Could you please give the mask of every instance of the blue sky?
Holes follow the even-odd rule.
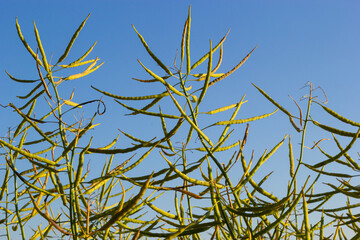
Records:
[[[204,111],[238,102],[245,93],[247,102],[238,118],[244,118],[270,112],[275,109],[250,83],[255,83],[290,111],[297,114],[297,108],[287,94],[298,100],[307,93],[305,89],[299,89],[309,80],[316,86],[321,86],[329,99],[328,107],[355,121],[360,121],[359,103],[360,49],[360,1],[354,1],[208,1],[110,1],[0,1],[0,8],[0,71],[0,104],[5,105],[10,102],[22,104],[15,96],[26,94],[31,88],[9,80],[4,70],[17,77],[26,79],[37,78],[35,65],[18,38],[15,26],[15,17],[17,17],[24,36],[32,47],[36,48],[32,21],[35,20],[45,49],[50,60],[52,53],[54,61],[62,54],[70,38],[83,19],[91,12],[90,18],[73,46],[68,59],[75,59],[90,47],[96,40],[98,42],[90,58],[98,57],[106,63],[96,72],[82,79],[70,83],[63,91],[67,94],[76,89],[74,101],[81,102],[98,98],[102,96],[90,88],[91,85],[118,95],[139,95],[154,94],[154,90],[130,79],[134,77],[144,79],[149,78],[138,63],[139,59],[157,72],[161,71],[147,55],[130,24],[134,24],[157,56],[168,65],[172,65],[176,50],[180,48],[181,34],[190,3],[192,8],[192,26],[191,41],[192,61],[196,61],[209,47],[209,38],[216,44],[231,27],[231,31],[224,45],[224,60],[219,72],[227,72],[258,44],[258,47],[246,63],[238,71],[209,91],[208,96],[204,101]],[[144,134],[150,137],[154,122],[123,116],[128,112],[105,96],[108,112],[99,120],[102,124],[95,143],[101,144],[101,137],[116,138],[118,128],[138,136]],[[295,145],[300,138],[292,129],[285,115],[278,113],[274,117],[252,124],[249,139],[249,150],[258,148],[257,153],[261,154],[264,149],[272,147],[288,133],[294,134]],[[0,108],[0,136],[6,135],[8,127],[14,127],[19,119],[8,109]],[[319,108],[314,106],[313,116],[329,125],[340,126]],[[310,135],[308,146],[320,138],[316,128],[312,128],[314,132]],[[282,170],[284,159],[279,159],[271,167]],[[244,127],[236,127],[238,138],[242,138]],[[317,155],[310,152],[307,161]],[[306,106],[304,100],[300,106]]]

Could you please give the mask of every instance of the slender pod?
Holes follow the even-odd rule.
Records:
[[[205,79],[206,79],[207,73],[198,73],[196,74],[192,74],[190,75],[194,77],[197,79],[191,79],[191,81],[201,81]],[[214,71],[213,69],[210,75],[210,77],[220,77],[225,73],[214,73]],[[200,89],[196,90],[198,91],[202,89],[201,87]]]
[[[360,203],[356,203],[358,204],[353,204],[349,205],[349,203],[347,206],[335,208],[327,209],[316,210],[319,212],[321,211],[322,213],[322,211],[325,212],[336,212],[345,210],[353,208],[360,207]]]
[[[96,59],[93,63],[88,66],[88,67],[84,72],[71,75],[62,79],[61,81],[67,81],[76,79],[81,78],[95,71],[99,68],[104,64],[104,62],[95,67],[96,64],[99,59]]]
[[[82,105],[69,100],[62,99],[65,105],[66,105],[77,108],[82,108]]]
[[[155,99],[170,95],[166,92],[159,94],[143,96],[132,97],[128,97],[116,95],[108,92],[103,91],[98,89],[93,86],[91,86],[92,88],[101,93],[107,96],[113,97],[113,98],[121,100],[142,100]]]
[[[178,177],[178,175],[176,174],[170,175],[174,172],[173,170],[168,168],[165,168],[161,170],[158,172],[162,174],[158,174],[160,175],[166,173],[167,173],[165,177],[163,179],[155,181],[154,184],[155,185],[163,185],[164,183],[174,179],[177,179]],[[198,164],[194,166],[188,168],[184,171],[181,173],[188,174],[192,172],[193,172],[200,167],[200,164]],[[142,179],[145,177],[139,177],[137,179]]]
[[[56,65],[64,60],[67,56],[77,37],[80,32],[84,26],[86,22],[90,15],[90,13],[80,25],[73,35],[65,50],[65,52],[63,54],[58,60],[56,64]]]
[[[165,211],[153,205],[152,203],[145,201],[146,204],[155,211],[162,215],[162,216],[173,219],[177,219],[178,217],[175,215]]]
[[[137,34],[139,38],[146,50],[153,59],[164,71],[170,75],[173,75],[171,71],[156,57],[150,49],[142,36],[136,29],[134,25],[132,25],[132,26]]]
[[[247,100],[245,101],[240,101],[239,103],[233,104],[223,107],[213,110],[212,110],[208,112],[204,112],[204,114],[208,114],[210,115],[218,113],[229,110],[235,107],[238,107],[239,105],[243,105],[242,104],[247,102]]]
[[[24,143],[27,136],[27,132],[24,132],[19,142],[18,147],[20,149],[22,149]],[[12,158],[12,162],[14,162],[14,160],[16,160],[19,154],[19,152],[15,151],[13,154],[11,160]]]
[[[191,66],[191,70],[195,69],[198,66],[203,62],[209,57],[210,52],[207,53],[201,58]],[[222,47],[223,44],[226,39],[229,32],[230,32],[230,28],[226,34],[212,50],[212,52],[215,52],[219,47],[220,46]]]
[[[360,123],[350,120],[344,117],[327,107],[323,105],[316,102],[318,104],[327,112],[334,117],[343,122],[357,127],[360,127]]]
[[[173,119],[180,119],[183,117],[179,116],[172,115],[159,113],[145,111],[143,110],[134,108],[126,105],[116,100],[115,101],[124,107],[136,113],[141,113],[141,114],[153,116],[160,117],[168,118]]]
[[[127,153],[134,151],[143,147],[143,144],[139,144],[132,147],[121,149],[104,149],[90,148],[89,147],[88,152],[93,153],[106,154],[110,154],[110,155],[114,154]]]
[[[52,146],[58,145],[50,139],[35,123],[31,120],[30,119],[28,116],[23,113],[11,103],[10,102],[10,106],[15,109],[15,111],[29,123],[42,137],[52,145],[54,145]]]
[[[291,135],[289,135],[289,153],[290,169],[290,177],[294,177],[295,176],[295,172],[294,168],[295,164],[294,163],[294,159],[292,147],[291,140]]]
[[[37,166],[47,171],[45,172],[44,171],[44,175],[48,173],[45,173],[48,172],[58,173],[62,170],[59,170],[50,166],[37,162],[30,158],[28,158],[28,161]],[[39,178],[39,176],[34,175],[33,174],[32,179],[35,178]],[[43,177],[42,175],[41,177]]]
[[[12,168],[6,167],[5,174],[3,174],[3,183],[0,188],[0,200],[1,202],[5,193],[8,189],[8,184],[10,173],[10,169]]]
[[[177,194],[175,191],[174,198],[174,204],[176,212],[177,218],[179,222],[179,224],[184,225],[184,217],[183,219],[184,215],[182,213],[181,215],[180,208],[178,203],[178,199]]]
[[[209,87],[222,80],[230,75],[243,65],[247,60],[253,52],[257,47],[257,45],[245,58],[232,69],[220,77],[215,79],[209,83]]]
[[[183,63],[185,52],[185,45],[186,33],[188,21],[188,18],[185,22],[183,31],[181,44],[180,63],[180,70],[182,69]]]
[[[20,26],[18,23],[17,17],[16,19],[16,26],[18,35],[20,39],[24,46],[32,56],[33,57],[35,61],[39,61],[37,58],[35,53],[30,47],[24,38],[21,31]],[[42,66],[44,66],[42,62],[41,61],[38,63]]]
[[[337,177],[346,178],[351,178],[355,176],[353,175],[345,174],[341,173],[331,172],[327,172],[320,170],[319,170],[315,167],[308,164],[302,163],[302,164],[313,171],[320,173],[323,175],[325,175]],[[360,176],[359,174],[358,176]]]
[[[259,186],[260,184],[259,185],[257,184],[256,183],[252,178],[249,178],[248,180],[251,185],[254,189],[254,191],[256,191],[263,195],[264,196],[276,202],[280,200],[275,196]]]
[[[285,206],[289,201],[291,197],[292,194],[272,204],[267,204],[263,206],[257,207],[241,207],[237,209],[231,208],[230,206],[226,206],[226,208],[230,211],[234,213],[242,216],[253,217],[258,217],[262,215],[267,215],[271,214],[271,212],[275,211]]]
[[[224,75],[224,73],[216,73],[216,72],[220,66],[222,61],[223,55],[223,45],[221,45],[219,57],[218,63],[217,64],[211,71],[210,77],[216,78],[220,77]],[[205,79],[206,79],[207,73],[202,73],[197,74],[191,74],[191,76],[193,76],[197,78],[191,81],[201,81]]]
[[[243,95],[243,96],[239,103],[237,104],[235,109],[231,116],[230,121],[233,121],[237,115],[241,107],[242,103],[244,103],[243,101],[245,97],[245,95]],[[224,128],[220,137],[219,136],[219,141],[221,141],[223,139],[231,125],[229,124],[227,124]],[[219,110],[218,108],[217,110]]]
[[[241,124],[246,123],[251,121],[255,121],[261,119],[271,116],[273,114],[279,110],[277,108],[275,111],[271,113],[258,116],[250,118],[244,119],[233,120],[227,121],[221,121],[217,122],[214,124],[212,125],[220,125],[237,124]]]
[[[95,46],[97,42],[95,42],[82,56],[73,62],[65,66],[69,67],[73,67],[72,66],[77,64],[87,57],[90,52],[92,51]]]
[[[153,148],[151,148],[145,153],[135,162],[133,164],[122,170],[119,172],[123,173],[127,172],[134,168],[142,162],[150,153],[156,146],[155,144],[154,146],[151,147]]]
[[[296,101],[289,95],[290,99],[291,98],[298,108],[299,112],[299,118],[300,126],[303,127],[303,116],[302,111],[300,107]]]
[[[46,163],[50,165],[57,165],[57,163],[48,159],[44,158],[34,154],[29,153],[29,152],[22,149],[20,149],[6,142],[0,138],[0,143],[2,146],[3,147],[5,146],[14,151],[18,152],[22,155],[26,157],[35,159],[41,162]]]
[[[297,132],[301,132],[303,130],[297,126],[293,119],[293,117],[289,116],[289,120],[291,124]]]
[[[28,80],[18,79],[9,74],[5,69],[5,72],[11,80],[22,83],[33,83],[38,81],[41,79],[35,80]],[[36,55],[35,56],[36,58]]]
[[[91,145],[92,139],[91,137],[89,144],[80,152],[79,159],[79,161],[75,177],[74,184],[74,188],[77,188],[80,182],[81,177],[82,173],[83,166],[84,160],[84,155]]]
[[[215,73],[219,68],[222,62],[223,58],[223,44],[220,45],[220,50],[218,62],[216,66],[215,66],[211,72],[212,74],[216,74]],[[221,76],[223,75],[222,73]]]
[[[359,192],[351,191],[337,187],[329,183],[326,183],[326,185],[330,186],[330,187],[339,192],[340,192],[346,196],[358,199],[360,199],[360,197],[358,193]]]
[[[46,90],[43,90],[38,93],[26,103],[21,107],[17,109],[22,110],[29,106],[30,104],[41,96],[45,91]]]
[[[160,153],[165,160],[168,164],[170,168],[176,172],[176,174],[178,174],[180,178],[194,184],[199,185],[210,187],[210,183],[205,181],[199,180],[192,178],[187,175],[183,173],[179,170],[168,160],[167,159],[161,152]],[[215,186],[221,189],[225,187],[224,186],[220,184],[216,184]]]
[[[318,168],[322,166],[326,165],[338,159],[342,156],[348,151],[349,151],[356,141],[359,136],[360,132],[360,127],[359,129],[351,141],[345,149],[333,157],[316,164],[311,167]]]
[[[212,152],[210,153],[218,152],[222,145],[224,144],[234,131],[233,129],[232,131],[225,136],[218,142],[216,146],[209,149]],[[226,148],[224,149],[229,148],[229,146],[225,147]],[[206,149],[205,147],[205,151],[207,151]],[[231,148],[231,145],[230,147]]]
[[[36,27],[35,21],[33,22],[34,26],[34,30],[38,47],[42,56],[42,62],[44,67],[47,72],[50,72],[50,68],[48,64],[45,52],[42,45],[38,31]],[[38,59],[36,59],[39,64],[42,65],[38,62],[40,62]],[[37,54],[36,57],[37,58]]]
[[[17,127],[13,135],[13,138],[16,138],[20,132],[26,122],[26,119],[24,118]],[[27,114],[25,115],[29,116],[31,115],[35,107],[36,102],[36,98],[33,102],[32,100],[32,105],[31,105]]]
[[[38,71],[39,76],[45,91],[50,99],[52,100],[52,97],[49,91],[46,83],[44,78],[43,78],[40,68],[40,64],[39,66],[38,62],[36,62],[36,66]],[[52,82],[51,78],[48,78],[50,82]],[[37,53],[37,57],[38,59],[38,55]]]
[[[221,220],[226,224],[228,232],[231,234],[229,234],[231,238],[232,239],[237,239],[235,231],[235,226],[231,223],[227,213],[225,210],[221,201],[221,195],[219,191],[215,185],[216,195],[217,203],[219,211],[221,216]]]
[[[238,192],[239,191],[240,191],[242,187],[247,183],[244,181],[248,174],[252,165],[253,159],[253,154],[250,160],[248,167],[245,160],[245,159],[242,153],[239,154],[241,154],[240,158],[244,173],[236,186],[235,185],[234,191]]]
[[[219,152],[226,151],[241,144],[240,142],[236,142],[228,146],[223,147],[219,147],[219,148],[213,150],[212,152]],[[197,149],[193,149],[195,150],[203,152],[204,152],[208,151],[204,148],[195,148]]]
[[[29,93],[24,96],[16,96],[17,98],[22,99],[26,99],[28,98],[38,90],[42,85],[42,83],[40,83],[34,87]]]
[[[354,168],[359,171],[360,171],[360,166],[351,158],[347,152],[345,152],[344,155],[348,161],[352,166]],[[335,141],[337,145],[340,150],[340,151],[344,151],[344,150],[340,144],[339,142],[334,135],[333,133],[334,142]]]
[[[154,106],[160,101],[162,100],[163,96],[159,97],[156,98],[148,104],[142,108],[140,109],[145,111],[147,110]],[[138,113],[132,112],[134,113],[128,114],[131,115],[136,115],[140,113]]]
[[[339,129],[333,128],[333,127],[322,124],[321,124],[318,122],[314,120],[312,120],[312,123],[317,126],[329,132],[339,135],[349,137],[353,137],[357,134],[356,133],[344,131]]]
[[[163,117],[159,118],[161,119],[162,128],[165,136],[168,134],[166,125],[165,118]],[[174,148],[170,139],[167,139],[167,141],[168,145],[172,152],[175,152]],[[159,105],[159,110],[160,114],[162,114],[160,106]]]
[[[177,89],[167,82],[161,77],[157,75],[149,69],[144,66],[139,59],[138,61],[140,64],[146,71],[147,72],[153,77],[160,82],[165,86],[171,90],[175,93],[180,96],[183,96],[183,94],[177,90]]]
[[[217,200],[215,186],[215,182],[212,175],[212,169],[208,158],[207,157],[208,169],[207,167],[208,173],[208,177],[210,184],[209,191],[210,189],[210,194],[211,202],[214,207],[214,214],[215,220],[219,222],[221,221],[221,217],[219,207],[217,203]]]
[[[113,140],[113,141],[107,145],[103,147],[97,149],[108,149],[115,145],[116,144],[119,137],[119,135],[114,139]]]
[[[156,137],[151,139],[147,141],[148,140],[143,140],[135,137],[127,133],[120,130],[120,129],[118,130],[127,137],[134,141],[141,143],[144,145],[146,144],[150,145],[154,144],[152,142],[155,138],[156,140]]]
[[[59,65],[60,67],[65,68],[70,68],[77,67],[91,63],[89,64],[91,64],[95,62],[96,60],[97,59],[93,59],[89,60],[81,62],[74,63],[67,65]]]
[[[312,239],[311,236],[310,224],[309,220],[308,211],[307,203],[305,197],[305,195],[302,191],[303,205],[304,222],[305,230],[305,240],[310,240]]]
[[[187,75],[189,75],[191,70],[190,50],[190,38],[191,20],[191,6],[189,6],[189,9],[187,21],[186,39],[185,45],[186,47],[186,51],[187,67]]]
[[[46,139],[43,138],[41,139],[27,142],[23,145],[32,145],[46,141]],[[60,132],[45,132],[46,135],[50,138],[52,138],[60,134]],[[38,154],[45,153],[42,151],[40,151],[35,154]],[[66,130],[72,131],[71,128],[66,128]],[[69,127],[73,127],[76,123],[71,126]],[[48,150],[53,147],[51,146]]]
[[[206,78],[204,84],[204,85],[200,94],[199,98],[197,102],[197,108],[199,105],[202,101],[206,93],[209,83],[211,74],[212,62],[212,44],[210,39],[210,51],[208,63],[207,73]]]
[[[289,112],[274,100],[267,94],[261,89],[254,84],[252,83],[253,86],[257,88],[259,92],[263,95],[272,103],[283,112],[290,117],[292,117],[292,114]]]
[[[64,187],[62,183],[58,174],[56,173],[54,173],[55,179],[56,184],[58,187],[59,192],[57,193],[60,193],[60,196],[62,200],[64,205],[67,206],[69,201],[68,200],[68,199],[65,194]]]
[[[144,83],[151,83],[158,82],[158,80],[154,78],[152,79],[147,79],[143,80],[145,79],[132,78],[133,80]],[[164,80],[169,78],[172,76],[162,76],[162,77]]]

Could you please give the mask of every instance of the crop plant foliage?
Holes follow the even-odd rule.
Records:
[[[258,97],[271,103],[272,108],[262,114],[243,119],[237,116],[242,106],[248,103],[244,95],[239,102],[204,112],[201,107],[209,88],[214,88],[242,66],[248,59],[256,48],[252,49],[233,67],[223,72],[217,72],[223,60],[223,46],[228,35],[223,36],[218,43],[207,42],[208,49],[200,59],[193,59],[190,50],[191,9],[182,30],[179,51],[174,63],[165,63],[157,57],[140,32],[134,27],[140,43],[150,57],[159,67],[155,70],[151,70],[139,60],[140,70],[148,73],[149,79],[135,79],[148,88],[155,85],[162,86],[162,90],[146,96],[127,96],[123,89],[109,91],[97,85],[88,88],[92,95],[99,98],[80,103],[74,101],[75,91],[69,96],[61,96],[59,89],[69,83],[87,76],[102,66],[98,58],[89,59],[95,44],[74,61],[66,61],[73,45],[89,16],[82,22],[57,60],[51,63],[49,54],[44,51],[40,35],[34,23],[36,46],[30,46],[21,32],[20,24],[16,21],[17,32],[23,46],[32,57],[37,76],[33,79],[18,79],[15,73],[7,73],[9,79],[31,89],[26,95],[17,97],[23,102],[17,106],[11,103],[2,106],[8,111],[14,111],[22,120],[0,140],[1,162],[0,177],[0,214],[1,239],[10,239],[16,234],[23,239],[241,239],[326,239],[339,237],[345,239],[360,239],[358,206],[360,188],[350,180],[360,172],[359,160],[349,152],[359,137],[360,124],[344,117],[329,108],[313,94],[315,89],[311,83],[307,84],[306,106],[303,110],[294,99],[299,111],[290,112],[262,88],[253,84],[258,91]],[[105,116],[106,102],[114,100],[129,113],[130,117],[144,120],[151,117],[158,120],[160,131],[149,140],[126,131],[126,126],[116,126],[122,130],[120,134],[128,139],[127,147],[119,147],[118,138],[101,139],[102,146],[93,144],[93,131]],[[247,138],[251,133],[250,122],[266,120],[274,117],[287,118],[301,140],[300,144],[292,144],[290,135],[286,135],[281,139],[269,139],[269,150],[254,149],[263,153],[259,158],[245,150]],[[280,148],[287,151],[288,180],[283,187],[286,191],[281,194],[272,193],[264,187],[269,175],[261,176],[257,172]],[[311,163],[304,161],[305,137],[310,124],[329,135],[337,146],[335,153],[327,153],[319,146],[331,142],[319,142],[314,145],[322,154],[322,159],[312,159]],[[354,131],[346,131],[323,124],[309,116],[313,106],[339,121],[352,126]],[[141,170],[149,155],[166,164],[150,173]],[[329,191],[319,192],[314,187],[325,184],[319,180],[324,176],[335,181],[326,183]],[[328,200],[337,198],[346,200],[334,208],[327,207]],[[297,180],[301,170],[312,171],[312,178]],[[328,165],[339,166],[347,171],[332,172],[325,170]],[[93,165],[103,170],[97,174],[92,174]],[[96,111],[85,110],[89,104],[97,106]],[[235,168],[243,170],[235,175],[230,172]],[[161,203],[165,199],[171,205],[171,209]],[[81,110],[81,117],[72,117]],[[209,124],[210,119],[219,119]],[[239,139],[233,142],[235,134]]]

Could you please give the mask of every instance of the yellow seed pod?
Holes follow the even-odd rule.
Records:
[[[75,107],[82,108],[82,106],[76,103],[69,100],[63,100],[65,104],[70,106]]]
[[[193,95],[191,95],[191,101],[194,103],[196,103],[198,99],[197,96]]]

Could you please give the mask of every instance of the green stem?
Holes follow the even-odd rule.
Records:
[[[294,183],[295,185],[296,183],[296,176],[298,172],[303,159],[305,142],[306,131],[307,127],[307,123],[309,122],[310,110],[312,102],[312,86],[310,83],[310,89],[309,93],[306,117],[305,117],[303,130],[302,133],[302,138],[301,143],[300,154],[298,164],[295,170],[294,174],[292,178],[289,187],[288,185],[288,190],[287,194],[288,196],[291,191],[291,189]],[[283,208],[283,211],[281,212],[281,216],[285,210]],[[282,229],[280,233],[282,236],[282,233],[284,229]],[[295,214],[296,220],[297,218],[297,214]],[[294,187],[295,191],[296,189],[296,185]],[[294,190],[294,194],[296,194],[296,193]]]
[[[26,239],[21,218],[18,206],[18,199],[17,178],[15,174],[15,172],[13,176],[14,178],[14,182],[15,198],[15,207],[16,215],[18,219],[18,223],[20,227],[22,239],[24,240]]]
[[[9,212],[5,211],[6,227],[6,231],[7,239],[11,239],[10,236],[9,230],[8,217],[8,213]],[[6,189],[6,209],[9,209],[9,200],[8,196],[9,196],[7,183],[5,187]],[[7,170],[9,167],[7,164],[6,166]]]
[[[305,142],[305,136],[306,132],[307,124],[309,121],[310,110],[312,102],[312,85],[310,85],[310,91],[308,104],[307,109],[307,111],[304,123],[304,127],[302,133],[302,138],[301,143],[300,154],[298,164],[296,168],[295,172],[288,189],[288,193],[292,192],[291,191],[292,185],[294,184],[296,177],[297,174],[303,159],[304,150]]]
[[[70,188],[70,202],[69,211],[70,221],[72,233],[74,236],[74,240],[78,239],[77,238],[77,227],[76,222],[75,203],[75,196],[73,187],[72,164],[69,159],[67,154],[63,157],[65,157],[67,164],[67,171],[69,180]],[[58,120],[59,130],[63,147],[63,149],[66,149],[67,145],[66,144],[66,139],[64,131],[62,124],[62,116],[60,98],[57,89],[57,87],[53,80],[52,73],[53,72],[48,72],[48,78],[54,90],[56,98],[58,109]]]

